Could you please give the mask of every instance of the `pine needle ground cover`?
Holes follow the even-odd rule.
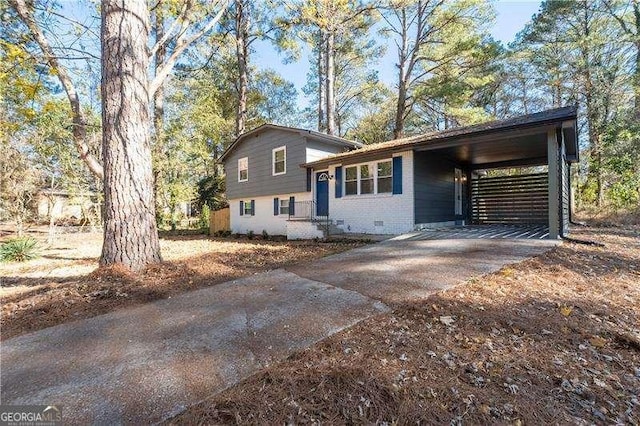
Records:
[[[46,232],[42,231],[39,243],[41,248],[39,258],[19,263],[0,262],[0,338],[4,339],[69,321],[98,315],[117,309],[164,298],[260,272],[314,259],[363,245],[363,241],[309,242],[267,241],[259,239],[210,238],[200,235],[164,236],[160,241],[164,261],[139,274],[133,274],[118,266],[97,270],[102,240],[102,234],[72,234],[60,235],[52,246],[46,246]],[[10,238],[5,236],[0,242]]]
[[[313,423],[336,424],[476,424],[497,423],[530,424],[640,423],[640,226],[620,228],[578,228],[572,237],[604,243],[605,247],[566,243],[545,254],[433,296],[424,303],[395,306],[393,312],[371,318],[269,368],[171,420],[175,424],[302,424]]]

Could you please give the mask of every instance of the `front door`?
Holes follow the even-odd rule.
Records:
[[[329,176],[327,171],[316,172],[316,216],[328,216],[329,200]]]
[[[461,169],[455,168],[454,172],[455,176],[455,187],[454,191],[455,201],[455,215],[457,216],[462,215],[462,173]]]

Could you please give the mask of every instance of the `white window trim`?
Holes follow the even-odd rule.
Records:
[[[243,200],[243,212],[242,216],[245,217],[250,217],[254,216],[250,213],[252,213],[251,206],[251,200]],[[249,212],[247,212],[247,205],[249,209]]]
[[[238,182],[247,182],[249,179],[249,166],[248,157],[243,157],[238,159]],[[241,179],[240,174],[241,171],[240,164],[242,160],[246,160],[247,167],[246,165],[247,176],[246,179]]]
[[[282,198],[280,199],[279,200],[279,215],[288,215],[289,213],[290,204],[289,203],[290,199],[288,198]],[[283,205],[284,202],[286,202],[286,207],[287,211],[285,214],[282,210],[284,206]]]
[[[359,169],[359,165],[349,165],[344,167],[344,178],[342,183],[344,196],[346,197],[350,197],[359,195],[360,188]],[[355,182],[356,184],[356,193],[354,194],[347,194],[346,191],[346,187],[347,181],[346,177],[347,175],[347,171],[346,173],[347,168],[352,168],[355,167],[356,169],[356,179],[354,180],[349,180],[349,182]]]
[[[343,166],[344,174],[345,178],[343,179],[342,186],[344,197],[364,197],[377,195],[386,196],[392,195],[393,191],[380,193],[378,191],[378,163],[391,162],[391,171],[392,189],[393,187],[393,158],[386,158],[371,162],[366,162],[354,164],[350,164],[347,166]],[[367,164],[372,172],[373,183],[374,189],[372,193],[361,194],[361,171],[360,166]],[[357,186],[357,194],[346,194],[346,168],[356,167],[357,177],[355,181]]]
[[[381,160],[376,162],[375,165],[375,193],[378,194],[392,194],[393,192],[393,161],[394,160],[391,159],[387,160]],[[378,174],[378,166],[380,163],[384,163],[388,161],[391,165],[391,171],[390,175],[386,176],[382,176],[382,178],[390,178],[391,180],[391,190],[386,192],[379,192],[378,187],[378,182],[380,177]]]
[[[358,180],[358,195],[372,195],[377,194],[377,163],[363,163],[358,166],[357,170]],[[364,193],[361,192],[363,180],[372,180],[372,192]],[[369,175],[370,177],[363,179],[361,174],[362,170],[361,171],[362,166],[367,166],[369,171]]]
[[[287,157],[286,146],[279,146],[281,147],[274,148],[272,151],[272,175],[275,176],[282,175],[286,174],[286,161]],[[282,172],[276,173],[275,168],[276,162],[276,158],[275,156],[277,151],[284,151],[284,171]]]

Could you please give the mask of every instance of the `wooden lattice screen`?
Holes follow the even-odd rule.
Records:
[[[472,223],[477,224],[507,223],[522,224],[548,223],[548,173],[537,173],[535,174],[491,177],[481,177],[472,179]]]

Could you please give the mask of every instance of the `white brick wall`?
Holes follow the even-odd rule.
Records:
[[[265,229],[271,235],[286,235],[288,215],[274,215],[273,198],[286,199],[294,195],[296,202],[311,200],[311,192],[302,192],[304,193],[283,194],[270,196],[256,197],[248,197],[247,199],[235,199],[229,200],[230,212],[230,226],[233,233],[245,234],[252,230],[255,234],[261,234]],[[240,200],[247,202],[252,199],[255,200],[255,216],[250,216],[244,215],[240,217],[239,210]]]
[[[346,232],[355,233],[382,234],[399,234],[412,231],[414,227],[414,212],[413,151],[406,151],[393,155],[403,157],[402,163],[403,193],[394,195],[389,194],[356,195],[348,196],[344,195],[340,198],[335,198],[335,178],[329,181],[329,217],[341,228]],[[335,177],[335,166],[330,166],[328,172]],[[382,226],[375,226],[376,221],[382,221]],[[338,223],[338,221],[344,221],[343,225]],[[343,182],[345,173],[343,166]]]
[[[318,228],[317,224],[309,221],[292,220],[286,222],[286,234],[288,240],[301,240],[319,238],[321,239],[324,238],[324,233],[320,230]]]

